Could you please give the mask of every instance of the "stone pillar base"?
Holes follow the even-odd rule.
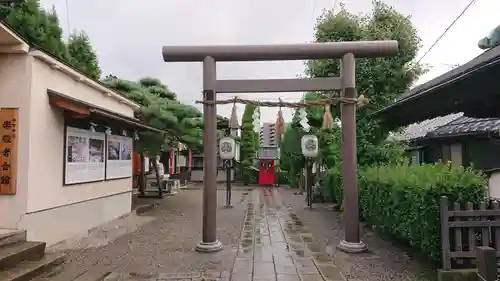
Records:
[[[367,246],[361,241],[357,243],[348,242],[344,240],[342,240],[337,247],[339,249],[344,252],[349,253],[360,253],[364,252],[368,250]]]
[[[203,242],[203,241],[198,244],[195,249],[196,251],[201,252],[209,253],[212,252],[217,252],[222,250],[223,248],[223,247],[222,243],[218,240],[214,241],[216,242],[209,242],[211,243]]]

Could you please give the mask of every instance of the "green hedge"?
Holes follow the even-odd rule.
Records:
[[[451,201],[465,202],[469,201],[476,202],[484,197],[484,188],[487,184],[486,177],[481,173],[469,168],[457,167],[441,164],[410,165],[406,164],[365,168],[358,173],[358,183],[360,194],[360,214],[363,220],[367,222],[377,230],[407,243],[414,249],[435,261],[439,261],[441,256],[439,201],[441,196],[448,196]],[[328,191],[333,202],[342,203],[342,189],[339,172],[332,170],[326,180],[329,185]]]
[[[321,184],[322,193],[325,197],[326,201],[341,205],[343,198],[343,192],[340,169],[336,168],[331,168],[327,173],[323,174]]]
[[[280,185],[289,185],[288,172],[286,171],[280,171],[276,173],[276,176],[279,178],[277,179]]]

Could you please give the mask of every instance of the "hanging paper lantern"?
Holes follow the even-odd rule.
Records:
[[[330,105],[328,104],[326,105],[325,106],[325,112],[323,118],[322,129],[332,129],[333,127],[333,118],[330,109]]]
[[[234,139],[230,137],[225,137],[220,140],[219,145],[219,155],[221,159],[227,160],[235,158],[236,150],[235,152],[236,147],[236,143]]]
[[[319,142],[317,136],[313,135],[304,135],[301,139],[301,146],[302,154],[306,157],[312,158],[317,157],[317,156],[319,152]]]

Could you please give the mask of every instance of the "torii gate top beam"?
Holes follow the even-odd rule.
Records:
[[[388,40],[384,41],[360,41],[317,43],[288,44],[270,45],[222,45],[200,46],[164,46],[162,49],[163,58],[165,62],[201,62],[207,57],[211,57],[216,61],[264,61],[297,60],[331,59],[340,58],[347,53],[352,53],[356,58],[371,57],[379,57],[396,54],[398,51],[398,42],[394,40]]]

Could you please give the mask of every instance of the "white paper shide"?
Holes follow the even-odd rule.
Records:
[[[302,152],[305,157],[309,157],[312,158],[317,157],[319,148],[318,138],[314,135],[304,135],[301,139],[301,146]]]

